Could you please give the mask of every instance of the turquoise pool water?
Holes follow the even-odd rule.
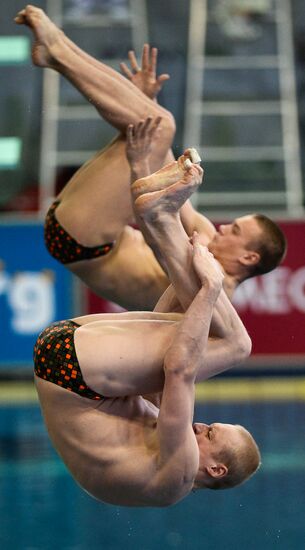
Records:
[[[168,550],[172,549],[195,550],[305,550],[305,403],[289,401],[282,403],[241,403],[234,405],[219,402],[196,406],[196,419],[242,423],[253,433],[261,447],[263,466],[257,475],[245,485],[231,491],[217,492],[202,491],[167,509],[131,509],[101,504],[84,493],[75,483],[51,447],[42,420],[39,408],[37,404],[0,406],[0,550],[90,550]]]

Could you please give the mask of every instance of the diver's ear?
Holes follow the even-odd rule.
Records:
[[[219,463],[212,466],[207,466],[206,468],[207,472],[211,477],[216,478],[220,478],[225,477],[228,473],[228,469],[226,465],[222,463]]]
[[[250,266],[258,264],[261,258],[260,254],[258,252],[252,251],[247,251],[241,256],[239,258],[240,263],[245,266]]]

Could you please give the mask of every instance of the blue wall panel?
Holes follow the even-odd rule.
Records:
[[[40,331],[55,320],[70,318],[73,314],[72,302],[73,296],[73,284],[72,275],[61,265],[51,258],[45,247],[43,239],[43,227],[41,223],[7,224],[0,224],[0,368],[4,368],[9,365],[32,364],[33,345]]]

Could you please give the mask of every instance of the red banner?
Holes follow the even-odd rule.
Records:
[[[291,360],[305,357],[305,222],[279,222],[288,240],[288,249],[286,257],[282,265],[269,274],[247,280],[236,291],[233,302],[250,334],[253,344],[252,357],[289,355]],[[111,311],[123,311],[117,306],[98,298],[89,291],[88,296],[88,313]]]

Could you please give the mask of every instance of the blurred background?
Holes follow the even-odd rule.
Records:
[[[196,418],[244,424],[254,435],[262,451],[262,469],[249,483],[232,491],[213,494],[203,491],[168,509],[129,509],[97,503],[77,487],[49,443],[32,382],[32,349],[38,333],[51,322],[88,312],[112,310],[115,306],[98,299],[50,257],[44,247],[42,226],[44,214],[53,197],[67,182],[76,169],[114,136],[114,132],[69,83],[50,71],[31,66],[31,32],[14,24],[13,17],[25,5],[19,0],[2,0],[0,26],[0,342],[0,547],[4,550],[42,550],[133,549],[242,550],[302,550],[305,546],[305,344],[304,332],[305,292],[305,70],[305,1],[299,0],[48,0],[35,2],[83,49],[117,69],[130,48],[140,53],[145,41],[159,48],[159,73],[167,72],[172,76],[160,94],[159,102],[173,113],[178,127],[173,150],[177,157],[187,145],[199,149],[205,170],[205,182],[193,203],[216,224],[255,211],[269,215],[281,225],[288,239],[288,253],[282,265],[268,275],[247,281],[238,290],[233,300],[253,339],[253,355],[245,364],[197,387]]]

